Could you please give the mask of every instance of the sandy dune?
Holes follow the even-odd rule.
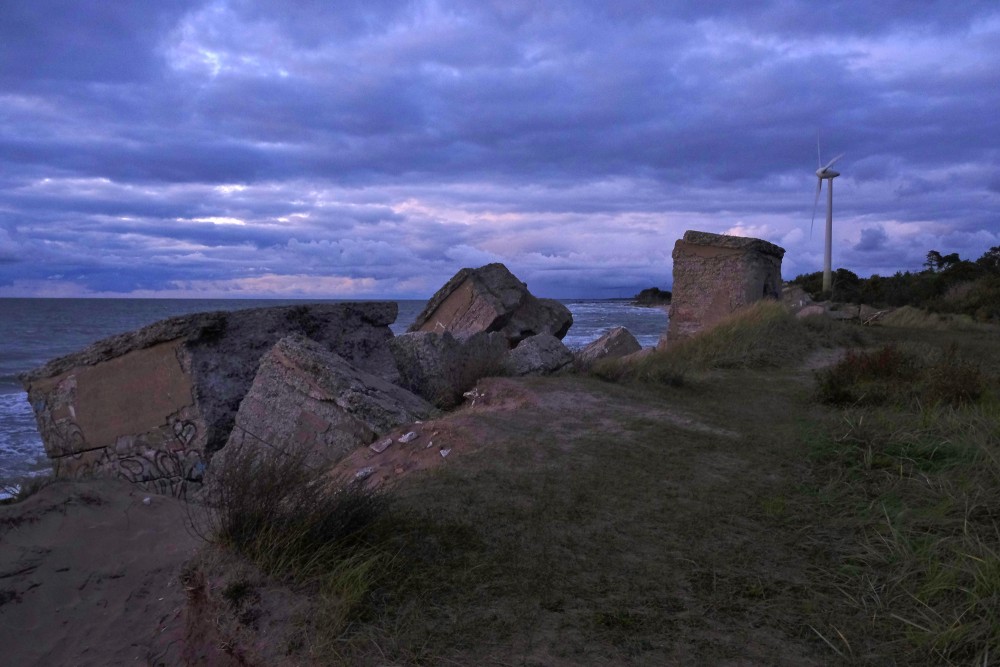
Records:
[[[181,566],[201,541],[187,530],[185,505],[167,497],[147,494],[121,482],[57,482],[22,503],[0,508],[0,663],[8,665],[144,665],[177,664],[180,660],[184,597],[179,578]]]

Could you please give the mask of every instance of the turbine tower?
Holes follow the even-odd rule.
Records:
[[[832,288],[832,221],[833,199],[832,189],[833,179],[841,174],[831,169],[832,165],[844,155],[842,154],[836,156],[823,167],[821,158],[819,140],[817,139],[818,168],[815,173],[818,178],[816,194],[812,219],[810,227],[810,235],[811,235],[823,181],[828,179],[828,194],[826,224],[824,264],[822,286],[823,292],[830,292]]]

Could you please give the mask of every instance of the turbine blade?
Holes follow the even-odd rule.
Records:
[[[817,147],[818,167],[822,169],[822,164],[820,146],[820,138],[819,131],[817,131]]]
[[[823,169],[826,169],[830,167],[837,161],[844,156],[843,152],[832,159]]]
[[[810,240],[812,235],[815,218],[816,213],[821,192],[822,184],[822,179],[818,179],[817,188],[814,202],[814,206],[810,228]]]

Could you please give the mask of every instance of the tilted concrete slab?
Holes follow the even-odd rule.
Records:
[[[311,338],[359,368],[390,382],[399,378],[388,344],[398,305],[390,302],[316,304],[206,313],[168,319],[133,332],[104,339],[79,352],[55,360],[22,376],[44,445],[57,477],[81,477],[95,475],[119,477],[161,493],[183,496],[189,482],[199,482],[212,453],[222,447],[228,439],[237,410],[255,376],[260,358],[280,339],[294,332]]]

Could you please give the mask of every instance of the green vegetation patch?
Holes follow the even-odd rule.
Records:
[[[982,396],[987,386],[987,379],[977,364],[963,359],[955,346],[942,351],[933,348],[919,352],[899,348],[891,343],[873,350],[852,350],[838,363],[817,373],[817,393],[821,401],[836,405],[882,405],[888,403],[956,406],[974,402]]]
[[[845,541],[842,566],[830,576],[858,615],[852,620],[841,619],[836,626],[844,641],[830,644],[857,664],[982,665],[1000,653],[1000,403],[996,394],[997,380],[980,369],[995,366],[1000,349],[980,347],[965,333],[936,334],[938,345],[889,343],[873,350],[853,352],[837,365],[816,375],[818,398],[841,408],[830,440],[818,443],[817,480],[824,490],[817,510],[854,535]],[[971,344],[980,354],[973,363],[959,351]]]
[[[714,369],[766,369],[787,368],[801,363],[810,351],[820,347],[834,347],[860,344],[866,340],[866,333],[856,326],[839,323],[824,317],[795,318],[778,301],[762,300],[737,311],[716,325],[687,339],[656,350],[636,360],[611,360],[597,363],[590,371],[596,376],[611,381],[639,381],[669,386],[681,386],[690,373]]]

